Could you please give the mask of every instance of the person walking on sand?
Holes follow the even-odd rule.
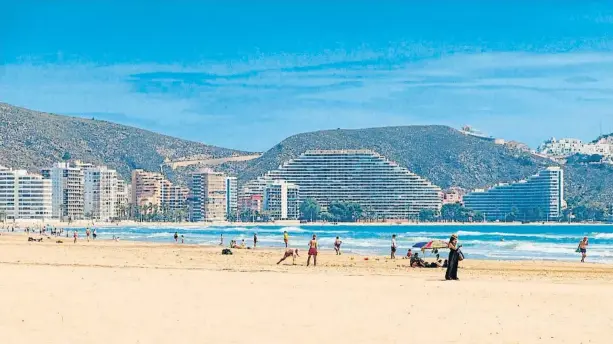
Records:
[[[174,236],[175,243],[178,243],[178,232],[176,232],[175,231]]]
[[[284,254],[284,255],[277,263],[277,265],[284,261],[286,259],[290,257],[294,258],[293,259],[293,261],[292,265],[295,265],[295,261],[296,257],[299,257],[298,250],[299,249],[287,249]]]
[[[88,226],[86,229],[86,236],[87,242],[89,242],[90,236],[90,230]]]
[[[446,280],[460,280],[457,276],[457,272],[459,259],[459,249],[462,245],[458,245],[458,236],[453,233],[449,240],[448,247],[450,251],[448,259],[448,263],[446,272],[445,277]]]
[[[589,245],[587,236],[586,238],[585,236],[580,242],[578,246],[578,248],[581,253],[582,259],[581,257],[581,262],[584,263],[587,255],[587,246]]]
[[[311,257],[313,257],[313,265],[316,266],[317,253],[318,247],[317,238],[315,234],[313,234],[312,239],[309,243],[308,257],[307,262],[307,268],[310,264]]]
[[[255,249],[257,245],[258,238],[257,237],[257,233],[254,233],[253,240],[253,248]]]
[[[92,236],[94,240],[97,238],[97,232],[95,228],[93,231],[93,232]]]
[[[391,246],[391,253],[390,257],[391,259],[395,259],[395,255],[397,248],[396,238],[396,234],[394,234],[392,235]]]
[[[288,246],[289,236],[287,231],[284,231],[283,236],[283,240],[285,244],[285,247],[288,248]]]
[[[73,234],[74,239],[73,243],[76,243],[77,242],[78,234],[76,230],[75,230]]]
[[[334,243],[334,248],[336,252],[336,255],[341,255],[341,248],[342,242],[338,236],[337,236]]]

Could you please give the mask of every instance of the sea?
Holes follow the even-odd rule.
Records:
[[[176,227],[166,226],[162,227],[122,226],[96,227],[100,239],[110,239],[114,236],[124,240],[164,243],[174,242],[173,236],[175,232],[184,236],[185,244],[210,245],[219,245],[222,234],[226,247],[232,239],[240,243],[243,238],[248,246],[253,245],[253,234],[257,233],[259,247],[283,247],[283,232],[288,231],[290,238],[290,246],[296,248],[305,248],[313,233],[317,235],[322,249],[332,250],[334,241],[337,236],[343,241],[342,249],[344,252],[367,256],[389,254],[392,234],[396,234],[399,248],[397,255],[406,255],[406,251],[417,243],[437,239],[448,240],[452,233],[457,233],[466,258],[501,260],[549,260],[576,261],[581,257],[576,251],[579,241],[586,235],[589,239],[588,258],[589,262],[613,263],[613,225],[417,225],[385,225],[341,225],[309,226],[228,226]],[[432,252],[424,252],[427,256],[432,256]],[[444,249],[439,254],[445,255]]]

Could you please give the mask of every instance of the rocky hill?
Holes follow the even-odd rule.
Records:
[[[452,128],[444,126],[404,126],[351,130],[330,130],[313,132],[295,135],[286,139],[265,153],[260,158],[249,161],[238,168],[233,166],[242,181],[253,179],[269,170],[276,169],[281,163],[295,157],[309,149],[354,149],[365,148],[374,150],[381,154],[442,187],[458,186],[467,189],[487,187],[500,182],[513,182],[527,177],[548,166],[556,164],[550,160],[533,155],[524,150],[505,145],[498,145],[491,141],[466,135]],[[570,205],[587,204],[596,204],[603,206],[613,202],[613,167],[600,165],[570,164],[564,166],[566,174],[566,197]]]
[[[309,149],[371,149],[381,154],[414,172],[427,178],[441,187],[459,186],[465,188],[473,188],[486,186],[502,181],[517,180],[534,173],[552,163],[548,160],[536,157],[528,153],[501,145],[497,145],[490,141],[466,135],[448,126],[414,126],[390,127],[352,130],[330,130],[313,132],[295,135],[286,139],[265,153],[259,158],[248,162],[243,170],[239,173],[240,180],[249,180],[269,170],[277,168],[281,163],[295,157]]]
[[[6,104],[0,102],[0,165],[37,171],[44,167],[50,166],[53,162],[60,161],[66,152],[74,159],[100,164],[105,164],[118,170],[122,177],[128,179],[132,169],[139,168],[156,171],[165,160],[175,160],[190,156],[208,156],[212,158],[218,158],[249,153],[232,150],[179,139],[132,127],[125,126],[104,121],[78,118],[58,115],[34,111]]]

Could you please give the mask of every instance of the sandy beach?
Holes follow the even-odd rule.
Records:
[[[290,260],[276,266],[282,250],[235,250],[232,256],[220,255],[221,248],[190,245],[102,241],[73,243],[62,237],[63,243],[57,243],[55,238],[30,243],[24,234],[8,235],[3,233],[0,238],[0,331],[3,343],[280,343],[396,343],[418,341],[447,343],[608,343],[613,321],[613,298],[609,297],[613,286],[613,265],[552,262],[508,262],[464,260],[461,265],[459,282],[444,282],[442,269],[409,269],[407,260],[345,255],[337,256],[327,251],[320,254],[317,267],[306,267],[304,254],[293,267]]]

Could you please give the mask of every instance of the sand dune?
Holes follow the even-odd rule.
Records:
[[[442,281],[443,270],[407,268],[407,260],[392,261],[381,257],[335,256],[328,252],[321,254],[317,268],[305,266],[306,257],[299,258],[298,265],[275,265],[281,254],[279,250],[235,250],[233,256],[221,256],[219,248],[166,244],[149,244],[125,242],[67,242],[56,244],[53,239],[40,243],[28,243],[24,235],[8,236],[0,236],[0,322],[1,343],[384,343],[419,342],[441,343],[608,343],[613,321],[613,299],[609,295],[613,285],[613,266],[567,263],[463,261],[459,282]]]

